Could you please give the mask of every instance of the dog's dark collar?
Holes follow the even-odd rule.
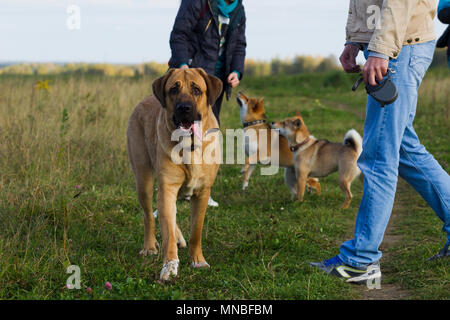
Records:
[[[309,137],[302,142],[294,146],[290,147],[291,152],[295,152],[310,141],[311,139],[311,137]]]
[[[243,123],[243,127],[246,128],[250,126],[251,126],[264,123],[267,121],[263,119],[262,120],[258,120],[249,122]]]

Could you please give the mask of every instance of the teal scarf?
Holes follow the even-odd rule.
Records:
[[[229,18],[229,14],[237,7],[239,0],[235,0],[235,1],[229,4],[226,3],[225,0],[218,0],[218,8],[221,14],[227,18]]]
[[[442,9],[446,8],[450,8],[450,0],[440,0],[439,3],[438,7],[438,11],[439,13]]]

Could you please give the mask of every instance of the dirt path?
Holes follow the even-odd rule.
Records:
[[[407,194],[408,190],[408,186],[406,182],[401,179],[399,179],[395,201],[392,214],[382,243],[380,248],[383,253],[383,256],[380,262],[381,266],[382,276],[381,289],[369,289],[365,286],[357,286],[356,289],[360,294],[362,300],[392,300],[407,299],[410,295],[408,291],[400,287],[399,285],[392,281],[393,267],[392,267],[395,262],[395,253],[390,252],[388,249],[396,246],[402,242],[402,236],[395,224],[406,211],[408,206],[407,207],[408,198]],[[344,110],[350,112],[357,116],[363,120],[365,115],[365,109],[361,109],[361,112],[356,112],[347,105],[343,104],[338,104],[337,109]]]
[[[408,198],[407,194],[408,190],[408,184],[403,180],[399,178],[396,196],[394,205],[390,220],[382,243],[380,249],[383,253],[383,256],[380,262],[382,275],[381,289],[369,289],[365,286],[357,286],[356,289],[360,294],[362,300],[394,300],[407,299],[410,295],[408,291],[402,288],[392,280],[393,269],[393,265],[395,262],[395,254],[387,250],[400,244],[402,240],[402,236],[397,227],[396,228],[396,223],[405,213],[407,209]],[[362,120],[364,120],[365,114],[365,109],[361,109],[361,112],[356,112],[347,105],[343,104],[338,104],[336,108],[350,112],[357,116]]]
[[[393,300],[406,299],[410,296],[408,291],[402,288],[397,284],[392,282],[392,274],[393,270],[392,266],[395,262],[395,254],[387,250],[400,244],[402,240],[402,236],[398,231],[396,223],[405,213],[407,209],[408,196],[407,195],[407,185],[405,181],[399,180],[396,197],[393,210],[384,239],[381,245],[381,251],[383,252],[383,256],[380,262],[381,266],[382,276],[381,289],[373,289],[369,290],[366,286],[361,286],[356,290],[360,290],[362,300]]]

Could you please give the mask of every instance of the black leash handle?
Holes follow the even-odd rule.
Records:
[[[376,80],[377,85],[373,86],[367,83],[365,87],[367,93],[378,102],[380,103],[381,107],[384,107],[385,105],[393,103],[397,99],[398,95],[398,91],[395,85],[390,78],[393,73],[396,73],[392,69],[388,68],[387,72],[383,80],[381,81]],[[351,91],[356,91],[357,89],[363,81],[362,74],[354,84]]]

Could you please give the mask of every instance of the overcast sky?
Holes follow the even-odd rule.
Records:
[[[119,63],[138,63],[150,61],[167,62],[170,56],[168,40],[180,0],[0,0],[0,61],[51,62],[96,62]],[[248,44],[247,57],[263,60],[268,60],[274,57],[292,57],[298,54],[309,54],[326,56],[333,54],[338,57],[345,41],[345,26],[349,0],[244,0],[247,16],[247,36]],[[67,10],[70,5],[78,5],[81,11],[80,29],[70,30],[66,24],[69,17]],[[439,34],[445,29],[442,24],[436,21],[436,30]]]

